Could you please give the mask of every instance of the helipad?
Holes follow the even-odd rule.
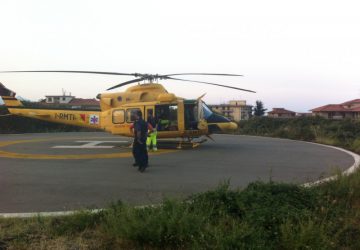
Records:
[[[266,138],[244,136],[214,135],[215,142],[206,142],[196,149],[186,150],[161,150],[155,154],[150,154],[150,168],[144,173],[140,173],[131,166],[133,162],[130,147],[131,139],[102,133],[53,133],[49,134],[0,135],[0,213],[56,211],[101,207],[112,201],[122,200],[134,204],[160,203],[164,196],[181,197],[216,187],[220,182],[229,180],[233,187],[244,187],[250,182],[258,180],[269,180],[302,183],[332,175],[336,168],[345,169],[354,164],[354,159],[346,153],[335,149],[303,142]]]

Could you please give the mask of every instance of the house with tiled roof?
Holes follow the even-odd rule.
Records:
[[[349,101],[339,104],[330,104],[316,108],[311,110],[313,115],[318,116],[319,116],[330,119],[343,119],[347,118],[354,119],[360,119],[360,99],[356,99],[354,100]]]
[[[269,112],[268,113],[268,117],[275,118],[294,118],[296,116],[296,112],[291,111],[284,108],[273,108],[273,110]]]
[[[91,99],[75,98],[71,100],[68,104],[73,105],[99,105],[99,101],[93,98]]]
[[[46,98],[40,101],[40,104],[46,106],[54,107],[58,107],[60,106],[65,108],[76,109],[100,109],[100,106],[99,101],[93,98],[91,99],[75,98],[77,97],[70,95],[66,95],[65,93],[62,95],[47,95]]]

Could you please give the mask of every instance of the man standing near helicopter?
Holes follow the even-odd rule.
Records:
[[[147,122],[142,119],[142,112],[139,110],[140,111],[136,111],[134,115],[135,121],[132,127],[133,127],[134,133],[133,154],[135,161],[134,166],[138,166],[139,171],[142,172],[145,170],[148,165],[148,154],[146,144],[148,130],[153,132],[153,127]]]

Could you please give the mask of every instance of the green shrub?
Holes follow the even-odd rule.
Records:
[[[255,182],[250,184],[243,190],[231,190],[229,183],[225,183],[213,190],[191,196],[186,201],[166,200],[159,206],[135,207],[126,205],[120,202],[112,205],[100,213],[81,212],[71,216],[52,218],[38,217],[24,220],[8,219],[0,219],[0,243],[11,249],[23,248],[35,244],[39,244],[47,240],[58,239],[69,239],[72,243],[78,237],[83,241],[92,243],[97,242],[96,246],[108,249],[137,248],[148,249],[156,248],[169,249],[325,249],[359,249],[360,226],[360,214],[358,210],[360,203],[360,170],[350,176],[339,176],[338,180],[310,188],[306,188],[291,184]],[[72,247],[70,242],[67,247]]]
[[[268,183],[255,182],[251,184],[239,194],[238,204],[241,210],[245,210],[245,214],[243,220],[264,232],[263,237],[272,242],[277,242],[280,234],[280,226],[285,220],[299,221],[309,216],[316,207],[317,205],[316,193],[312,190],[290,184],[276,184],[272,182]]]
[[[84,230],[93,228],[100,224],[102,220],[103,216],[103,212],[93,213],[89,211],[81,211],[74,214],[74,215],[59,217],[51,218],[50,225],[52,233],[56,235],[70,235],[76,233],[83,232]]]
[[[244,211],[242,211],[238,205],[238,199],[239,191],[230,190],[230,186],[229,182],[224,182],[226,183],[221,184],[214,190],[208,191],[200,194],[194,195],[189,198],[187,202],[189,203],[192,210],[198,210],[205,211],[209,217],[213,218],[217,218],[228,215],[234,217],[239,217],[239,218],[243,215]]]
[[[351,144],[350,149],[354,151],[355,152],[360,153],[360,138],[356,138],[352,143],[352,146]]]
[[[131,240],[140,245],[150,245],[160,247],[166,245],[178,248],[187,246],[194,242],[195,239],[201,238],[202,228],[207,218],[203,214],[192,211],[188,205],[179,201],[165,200],[161,206],[157,207],[148,207],[136,209],[126,206],[114,207],[108,210],[105,214],[104,223],[103,227],[106,233],[113,236]]]
[[[289,119],[277,119],[265,117],[255,118],[245,121],[240,121],[237,133],[252,135],[276,137],[307,141],[318,142],[343,147],[360,153],[360,121],[347,119],[343,120],[330,120],[319,117],[305,117]]]
[[[310,219],[307,220],[299,221],[296,224],[292,221],[287,221],[283,223],[280,227],[281,236],[280,241],[278,247],[282,249],[296,250],[297,249],[327,249],[334,249],[335,244],[331,238],[331,236],[327,234],[327,229],[325,225],[321,223],[317,223]]]

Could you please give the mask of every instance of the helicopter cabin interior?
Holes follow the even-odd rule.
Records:
[[[143,109],[136,107],[130,107],[123,109],[117,109],[113,110],[113,114],[112,118],[113,124],[133,123],[135,120],[135,113],[140,110],[141,110],[144,115],[144,119],[147,121],[150,115],[154,117],[157,124],[157,129],[159,133],[164,133],[177,131],[182,130],[193,130],[191,131],[197,130],[198,120],[198,103],[194,100],[188,100],[175,103],[167,104],[145,105]]]

